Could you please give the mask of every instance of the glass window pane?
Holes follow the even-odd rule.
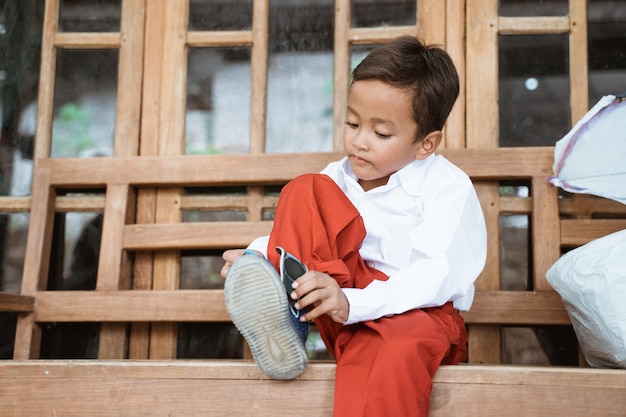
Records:
[[[40,359],[97,359],[98,355],[100,323],[47,323],[42,326],[41,348]]]
[[[529,220],[527,215],[502,215],[500,218],[500,264],[501,290],[526,290],[531,289],[531,273],[529,254],[530,231],[529,226]]]
[[[0,312],[0,360],[9,360],[13,358],[13,349],[15,340],[16,322],[17,324],[18,313]]]
[[[332,150],[333,112],[333,56],[332,52],[334,27],[333,6],[331,2],[316,2],[303,5],[280,3],[271,6],[270,17],[270,25],[267,104],[266,149],[267,153],[328,151]]]
[[[55,220],[54,241],[60,243],[52,245],[51,261],[49,271],[48,290],[94,290],[96,285],[103,217],[102,213],[78,212],[69,212],[67,213],[56,213]]]
[[[391,0],[383,1],[361,0],[352,0],[352,27],[366,27],[393,26],[416,25],[416,8],[417,2],[414,0]]]
[[[0,141],[2,148],[0,155],[0,196],[25,196],[30,194],[30,186],[32,174],[32,159],[35,133],[37,92],[38,90],[44,1],[0,1]]]
[[[223,251],[220,250],[216,251],[182,251],[181,256],[180,289],[222,289],[224,285],[224,279],[221,278],[220,271],[224,264],[221,255]]]
[[[588,49],[589,71],[589,107],[593,106],[602,96],[609,94],[618,94],[626,91],[626,2],[619,0],[588,0]]]
[[[232,323],[180,323],[177,327],[177,359],[241,359],[243,356],[243,338]]]
[[[499,0],[499,15],[504,16],[518,17],[527,16],[566,16],[568,13],[568,0]]]
[[[243,30],[250,30],[252,25],[252,0],[190,0],[189,30],[194,31]]]
[[[115,118],[117,98],[117,88],[118,50],[59,50],[57,54],[57,69],[55,89],[55,97],[51,152],[51,157],[80,157],[109,156],[113,154],[113,146],[115,127]]]
[[[568,35],[532,35],[528,36],[499,36],[499,142],[502,147],[541,146],[551,146],[570,130],[569,79],[568,56]]]
[[[503,364],[546,366],[550,365],[561,366],[578,366],[579,359],[577,338],[571,326],[537,326],[533,327],[502,327],[502,334]]]
[[[0,263],[1,267],[0,286],[0,291],[15,293],[20,293],[27,239],[29,220],[29,215],[26,213],[4,213],[0,215]]]
[[[351,50],[350,65],[351,71],[364,59],[371,50],[372,50],[379,45],[355,45],[350,47],[350,52]]]
[[[120,32],[121,8],[121,0],[62,0],[60,5],[59,18],[59,31],[64,32]]]
[[[250,48],[190,48],[188,55],[187,100],[185,140],[185,154],[236,153],[246,153],[249,147],[250,127],[251,68],[250,63]]]
[[[209,222],[232,221],[246,221],[247,217],[247,211],[243,209],[239,211],[232,210],[208,211],[183,211],[183,222]]]
[[[219,274],[224,263],[221,257],[223,250],[188,250],[181,253],[180,289],[219,289],[223,288],[224,281]],[[183,222],[209,222],[242,221],[247,221],[247,210],[243,209],[239,210],[183,210]],[[190,189],[186,190],[185,196],[198,196],[207,195],[218,197],[228,198],[228,196],[245,198],[245,189],[231,188],[226,190],[212,189]],[[202,205],[201,199],[195,204]]]

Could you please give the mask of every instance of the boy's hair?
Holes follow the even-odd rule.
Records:
[[[417,140],[421,140],[425,135],[433,131],[442,129],[449,114],[459,94],[459,80],[457,71],[449,55],[443,50],[435,46],[425,45],[412,36],[403,36],[379,46],[372,50],[352,72],[352,83],[363,80],[379,80],[398,88],[413,91],[412,109],[413,115],[418,127]]]

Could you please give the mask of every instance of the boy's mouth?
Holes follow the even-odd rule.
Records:
[[[357,165],[364,165],[369,164],[369,161],[357,155],[352,154],[349,158]]]

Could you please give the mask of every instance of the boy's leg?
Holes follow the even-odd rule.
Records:
[[[275,216],[274,227],[271,233],[268,248],[268,259],[277,268],[280,256],[272,248],[280,246],[301,260],[309,269],[324,272],[332,276],[343,287],[366,287],[373,279],[386,280],[386,275],[379,271],[366,266],[358,252],[365,235],[365,230],[362,219],[358,211],[330,177],[320,174],[306,174],[296,178],[284,187],[281,193]],[[325,316],[316,319],[316,325],[329,351],[334,354],[334,343],[338,334],[344,326]]]
[[[360,261],[358,248],[365,234],[359,213],[332,180],[324,175],[314,174],[296,178],[284,188],[278,205],[274,229],[271,234],[268,250],[268,257],[271,263],[256,255],[246,255],[233,262],[225,283],[224,292],[227,309],[234,323],[248,342],[258,366],[270,377],[278,379],[290,379],[296,377],[307,367],[306,351],[302,342],[306,337],[309,323],[301,323],[290,308],[287,293],[276,271],[287,272],[293,264],[287,264],[281,267],[281,254],[286,255],[285,251],[301,259],[310,267],[330,273],[338,279],[343,276],[344,285],[350,286],[351,271],[360,270],[354,261]],[[320,321],[328,324],[321,332],[323,338],[331,347],[336,334],[342,326],[325,317]],[[285,262],[291,258],[285,255]],[[342,260],[348,260],[347,266]],[[304,271],[298,271],[298,277]],[[337,200],[343,203],[338,205]]]
[[[334,412],[335,417],[362,417],[387,415],[397,417],[410,416],[427,417],[429,412],[432,378],[440,364],[456,364],[465,359],[467,336],[462,318],[449,303],[441,307],[411,311],[403,314],[346,327],[339,337],[338,344]]]
[[[346,326],[333,322],[327,315],[316,319],[316,325],[328,349],[337,359],[337,371],[335,391],[335,417],[394,415],[427,416],[433,376],[440,363],[457,363],[465,359],[466,332],[462,318],[450,304],[441,307],[408,312],[404,314],[369,322]],[[365,288],[373,279],[386,280],[386,275],[365,265],[358,251],[366,233],[360,214],[334,182],[325,175],[311,174],[296,178],[282,190],[268,247],[268,258],[276,267],[279,257],[271,248],[281,246],[301,260],[309,269],[325,272],[334,277],[341,287]]]

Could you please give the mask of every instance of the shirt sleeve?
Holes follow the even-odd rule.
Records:
[[[460,179],[456,177],[441,181],[435,179],[425,192],[422,221],[410,232],[411,252],[411,260],[408,266],[391,275],[387,281],[376,280],[363,289],[343,289],[350,305],[349,317],[345,324],[350,324],[402,313],[414,309],[439,306],[453,300],[456,309],[467,310],[471,305],[474,292],[474,282],[482,270],[486,259],[486,231],[484,218],[477,196],[469,178],[465,177]]]
[[[269,241],[269,235],[265,235],[257,238],[251,243],[250,243],[246,249],[259,251],[259,252],[263,253],[264,256],[267,260],[267,249]]]

